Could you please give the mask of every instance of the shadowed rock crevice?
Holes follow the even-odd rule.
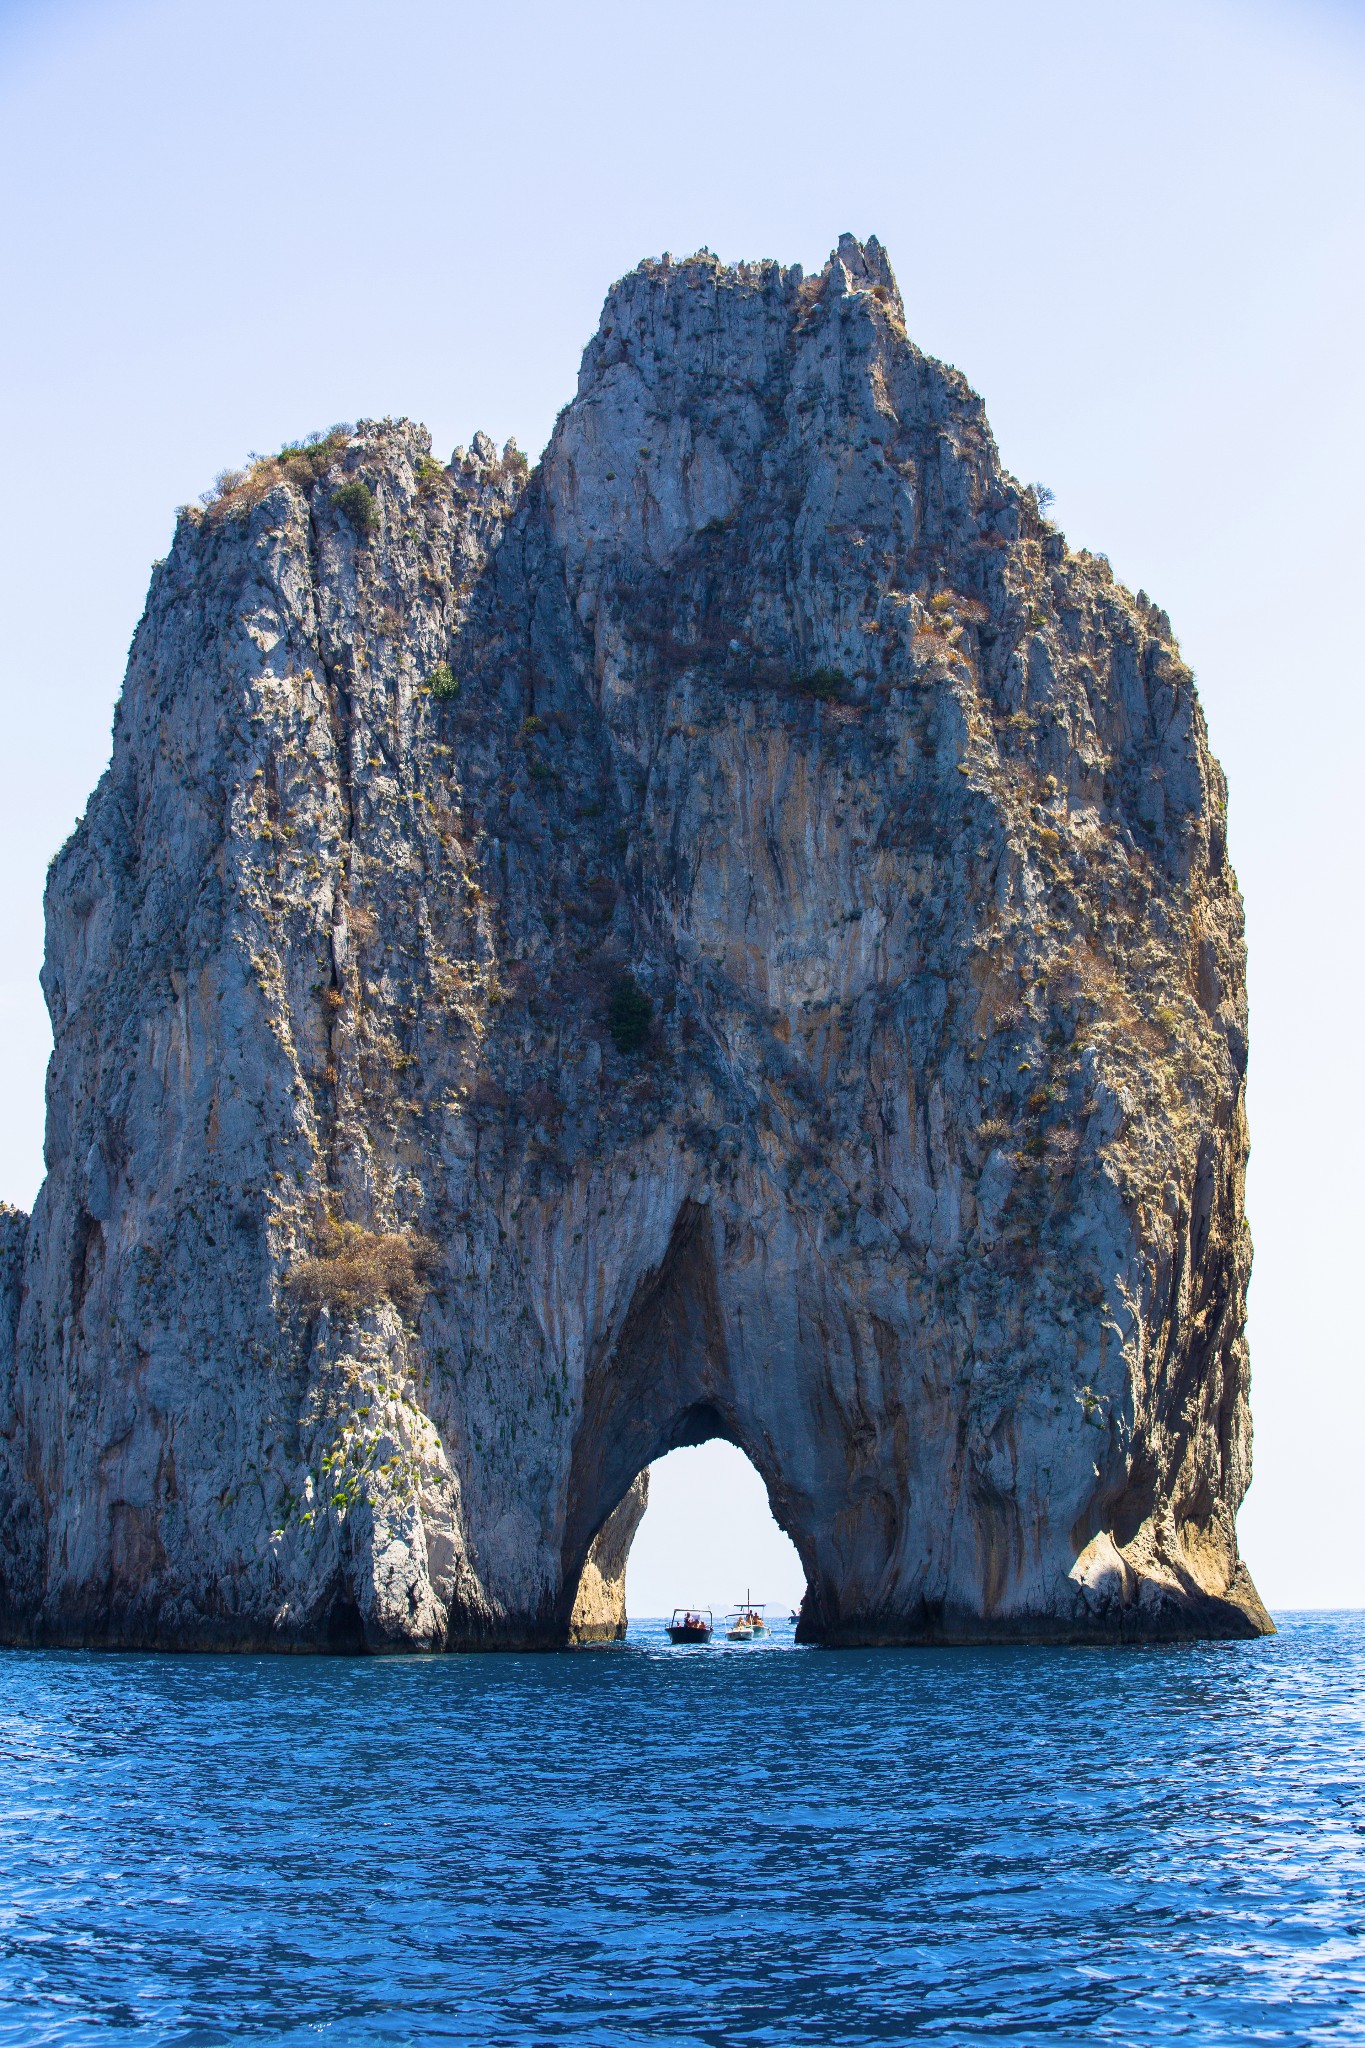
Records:
[[[646,262],[615,286],[540,465],[479,435],[445,464],[411,422],[367,422],[257,464],[181,517],[134,639],[109,768],[49,875],[44,986],[54,1025],[44,1184],[31,1219],[0,1212],[0,1632],[8,1641],[403,1650],[614,1640],[650,1462],[675,1445],[724,1436],[753,1461],[808,1573],[802,1635],[827,1642],[1246,1634],[1269,1626],[1236,1550],[1235,1514],[1250,1477],[1244,1190],[1247,1033],[1242,908],[1226,855],[1226,788],[1167,615],[1062,535],[1004,468],[966,378],[916,349],[884,250],[846,237],[817,278],[774,263]]]
[[[588,1363],[571,1468],[565,1531],[565,1578],[572,1584],[576,1563],[643,1470],[670,1449],[720,1436],[738,1441],[719,1403],[725,1399],[727,1376],[723,1326],[718,1302],[710,1209],[691,1202],[682,1204],[659,1269],[641,1277],[615,1342]]]

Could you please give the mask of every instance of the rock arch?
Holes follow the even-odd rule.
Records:
[[[625,1624],[624,1585],[630,1545],[647,1506],[647,1470],[670,1451],[719,1439],[733,1444],[745,1454],[764,1482],[775,1517],[804,1557],[816,1548],[782,1473],[780,1449],[754,1405],[752,1391],[737,1381],[728,1352],[714,1237],[715,1219],[711,1205],[688,1199],[679,1208],[662,1263],[639,1282],[615,1343],[600,1345],[587,1370],[581,1415],[573,1444],[563,1542],[563,1587],[571,1602],[569,1639],[588,1642],[621,1635]]]
[[[917,1508],[923,1544],[932,1544],[931,1520],[945,1520],[943,1502],[912,1501],[910,1434],[899,1391],[901,1368],[896,1336],[886,1319],[827,1297],[823,1277],[787,1228],[760,1243],[749,1220],[774,1190],[742,1187],[709,1200],[683,1199],[659,1264],[641,1275],[620,1327],[590,1355],[573,1443],[563,1533],[560,1608],[569,1641],[603,1640],[624,1630],[624,1584],[629,1548],[648,1500],[642,1480],[652,1463],[674,1449],[719,1438],[741,1449],[764,1483],[774,1518],[798,1550],[808,1585],[798,1634],[803,1640],[873,1642],[937,1632],[943,1612],[921,1597],[906,1626],[905,1574],[924,1567],[908,1539]],[[987,1536],[985,1572],[1002,1573]],[[596,1598],[584,1604],[585,1581]]]

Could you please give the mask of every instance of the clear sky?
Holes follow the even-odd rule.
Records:
[[[1365,13],[1306,0],[1073,5],[1067,0],[819,0],[467,5],[458,0],[239,0],[217,8],[171,0],[0,1],[0,347],[7,463],[0,498],[0,1049],[0,1196],[28,1206],[39,1182],[46,1021],[38,990],[43,872],[107,760],[112,706],[152,560],[169,546],[173,509],[247,454],[337,419],[404,413],[427,421],[444,450],[481,426],[536,453],[567,397],[606,286],[641,257],[668,249],[821,263],[841,230],[878,234],[891,252],[916,340],[963,369],[984,397],[1007,465],[1054,488],[1060,524],[1168,608],[1198,676],[1215,746],[1231,778],[1231,846],[1247,898],[1252,970],[1252,1336],[1257,1477],[1241,1521],[1244,1551],[1271,1604],[1365,1604],[1365,1551],[1356,1514],[1365,1408],[1359,1303],[1365,1089],[1360,1080],[1362,835],[1361,489],[1365,470]],[[681,1600],[696,1508],[733,1514],[732,1555],[763,1554],[762,1496],[728,1484],[729,1453],[714,1446],[662,1483],[639,1553],[676,1558]]]
[[[798,1605],[804,1589],[804,1574],[794,1546],[772,1519],[761,1479],[742,1452],[728,1444],[715,1442],[674,1451],[651,1467],[649,1507],[631,1548],[627,1576],[627,1606],[630,1616],[667,1616],[676,1605],[710,1606],[717,1622],[749,1594],[779,1620]]]

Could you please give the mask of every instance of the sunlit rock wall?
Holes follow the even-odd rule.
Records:
[[[807,1568],[804,1634],[835,1641],[1254,1633],[1269,1624],[1238,1556],[1233,1517],[1250,1477],[1244,1199],[1246,1022],[1241,903],[1226,855],[1225,786],[1166,615],[1067,542],[1002,467],[967,381],[914,348],[886,256],[847,237],[819,277],[771,264],[646,263],[611,291],[570,403],[537,470],[479,436],[446,467],[409,423],[370,423],[258,465],[182,518],[135,638],[108,771],[49,876],[46,990],[54,1025],[45,1183],[31,1220],[0,1218],[0,1625],[8,1641],[398,1649],[614,1638],[645,1467],[671,1446],[722,1434],[751,1456]]]

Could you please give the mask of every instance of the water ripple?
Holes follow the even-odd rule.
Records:
[[[823,1653],[773,1644],[674,1651],[649,1623],[612,1653],[362,1662],[15,1653],[0,1660],[0,2044],[358,2044],[696,2044],[696,2048],[853,2048],[866,2043],[1362,2044],[1365,2032],[1365,1617],[1294,1616],[1266,1643],[1134,1649]]]

